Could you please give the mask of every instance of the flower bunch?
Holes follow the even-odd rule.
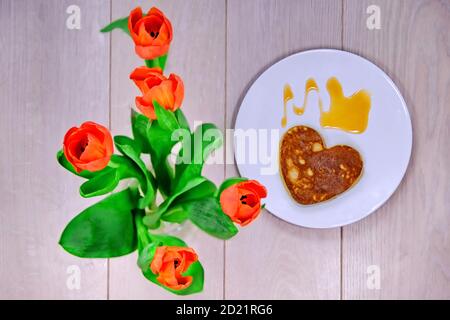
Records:
[[[239,232],[235,224],[246,226],[258,217],[262,207],[261,201],[267,194],[265,187],[253,180],[237,177],[226,179],[219,187],[202,175],[202,169],[207,156],[222,145],[222,134],[213,123],[205,123],[192,130],[181,109],[184,96],[183,80],[175,74],[164,76],[164,69],[173,35],[171,23],[159,9],[152,8],[145,16],[140,8],[136,8],[126,17],[113,22],[101,31],[108,32],[118,28],[129,34],[134,42],[136,54],[145,60],[145,66],[137,67],[129,76],[142,94],[135,99],[136,108],[141,112],[131,111],[132,137],[118,135],[113,138],[107,127],[93,122],[86,122],[67,131],[63,141],[63,147],[57,154],[57,160],[65,168],[85,180],[80,187],[80,195],[86,198],[103,195],[107,195],[104,199],[84,210],[69,222],[62,234],[60,244],[68,252],[79,257],[92,258],[109,258],[125,255],[139,250],[138,265],[147,279],[176,294],[190,294],[202,291],[204,272],[197,253],[182,240],[176,237],[155,232],[164,223],[182,223],[188,220],[205,232],[220,239],[229,239]],[[176,161],[169,161],[175,145],[181,145]],[[127,188],[122,187],[121,180],[128,180]]]

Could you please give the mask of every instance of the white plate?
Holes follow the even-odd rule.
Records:
[[[271,213],[284,220],[297,225],[314,228],[328,228],[346,225],[364,218],[381,206],[394,192],[403,178],[409,162],[412,145],[412,129],[410,117],[403,97],[391,79],[379,68],[364,58],[344,51],[323,49],[302,52],[290,56],[274,64],[262,73],[249,89],[240,107],[235,124],[235,129],[279,129],[280,138],[289,127],[302,124],[316,129],[322,136],[327,147],[339,144],[350,145],[361,153],[364,163],[364,169],[360,180],[350,189],[333,199],[319,204],[305,206],[297,203],[290,196],[285,188],[278,170],[278,155],[279,139],[277,139],[271,160],[277,171],[272,174],[262,174],[261,169],[269,166],[260,159],[255,162],[237,163],[241,175],[259,181],[267,187],[269,196],[265,199],[266,207]],[[286,83],[291,84],[295,97],[292,103],[302,106],[305,81],[312,76],[317,81],[323,102],[324,109],[328,110],[329,98],[325,82],[334,75],[341,82],[345,96],[350,95],[360,89],[365,89],[370,92],[372,99],[368,128],[361,134],[353,134],[335,129],[323,129],[319,124],[318,95],[314,92],[310,93],[305,114],[298,116],[293,114],[292,109],[288,107],[288,122],[286,128],[281,127],[283,88]],[[235,159],[242,159],[242,153],[249,151],[236,147],[235,143]],[[263,139],[259,136],[259,144],[270,149],[270,139]]]

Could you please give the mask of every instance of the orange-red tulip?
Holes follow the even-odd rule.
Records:
[[[167,79],[162,73],[161,68],[150,68],[143,66],[137,68],[131,73],[130,77],[140,89],[142,96],[136,98],[136,105],[141,112],[149,118],[154,120],[156,117],[153,101],[155,100],[164,108],[173,112],[181,106],[184,96],[184,85],[180,77],[172,73]]]
[[[150,266],[151,271],[157,276],[157,280],[163,285],[169,288],[176,290],[184,289],[190,286],[193,280],[192,276],[183,276],[182,274],[187,271],[190,265],[198,260],[198,256],[192,248],[168,246],[162,246],[157,248]]]
[[[84,170],[92,171],[92,172],[100,170],[106,167],[109,162],[114,150],[112,137],[108,129],[100,125],[93,122],[84,122],[79,128],[75,127],[69,129],[64,138],[63,147],[64,154],[66,158],[74,167],[77,172]]]
[[[220,201],[223,212],[229,216],[232,221],[242,226],[248,225],[251,222],[257,218],[261,210],[261,198],[265,198],[267,194],[266,188],[257,181],[255,180],[248,180],[233,185],[225,189],[220,196]]]
[[[138,7],[131,11],[128,21],[128,28],[131,36],[135,44],[135,51],[140,57],[147,60],[151,60],[166,54],[168,52],[173,35],[172,26],[170,22],[160,10],[154,7],[150,9],[147,15],[143,16],[142,9]]]

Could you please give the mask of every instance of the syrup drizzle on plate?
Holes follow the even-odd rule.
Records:
[[[293,110],[296,115],[301,115],[305,112],[308,100],[308,96],[311,91],[316,91],[319,97],[320,123],[322,127],[340,129],[347,132],[354,133],[361,133],[365,131],[368,125],[368,119],[371,106],[371,96],[367,90],[359,90],[347,98],[343,93],[342,85],[336,77],[331,77],[327,82],[326,86],[330,99],[330,104],[328,111],[324,111],[322,101],[317,83],[313,78],[309,78],[305,83],[304,98],[303,105],[300,107],[293,105]],[[294,98],[294,94],[290,84],[285,84],[283,92],[283,116],[281,122],[283,128],[287,123],[287,103]]]

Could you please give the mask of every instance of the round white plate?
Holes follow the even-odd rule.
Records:
[[[398,89],[389,77],[379,68],[364,58],[344,51],[323,49],[301,52],[290,56],[274,64],[261,74],[249,89],[240,107],[235,124],[235,129],[241,129],[248,133],[258,129],[258,153],[264,154],[266,147],[271,155],[270,163],[260,155],[256,161],[250,159],[251,155],[243,153],[256,153],[249,144],[244,148],[238,146],[235,130],[235,156],[239,171],[242,176],[257,180],[267,187],[268,196],[265,200],[266,207],[271,213],[284,220],[297,225],[314,228],[328,228],[346,225],[364,218],[381,206],[394,192],[403,178],[409,162],[412,145],[412,129],[410,117],[404,100]],[[353,187],[329,201],[313,205],[301,205],[294,201],[285,188],[279,172],[278,157],[279,142],[285,131],[296,125],[307,125],[317,130],[322,136],[327,147],[339,144],[350,145],[360,152],[364,162],[364,168],[361,178]],[[302,116],[295,115],[288,103],[288,122],[286,128],[280,127],[283,109],[283,88],[285,84],[291,84],[295,97],[292,102],[299,106],[303,104],[304,86],[307,79],[313,77],[317,82],[325,111],[329,108],[329,96],[326,90],[326,81],[333,76],[340,80],[346,97],[363,88],[370,92],[372,99],[368,128],[361,134],[354,134],[335,129],[324,129],[319,124],[318,95],[314,92],[310,92],[306,112]],[[279,137],[273,140],[264,138],[264,129],[268,129],[267,136],[278,133]],[[267,169],[272,165],[274,170]],[[253,141],[252,146],[257,142]]]

